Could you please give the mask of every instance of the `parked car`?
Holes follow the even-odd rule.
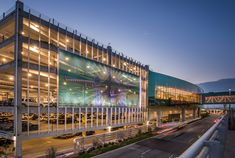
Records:
[[[86,131],[86,136],[87,136],[95,134],[95,131]]]
[[[31,107],[37,107],[38,105],[38,104],[34,99],[30,98],[22,98],[22,105],[26,107],[28,106]],[[44,105],[40,103],[40,106],[42,106]]]

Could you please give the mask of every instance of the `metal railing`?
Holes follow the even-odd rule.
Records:
[[[228,116],[226,115],[224,115],[221,119],[216,122],[207,132],[203,135],[192,145],[182,154],[178,157],[181,158],[219,158],[223,157],[223,154],[226,136],[228,123],[227,124]]]
[[[74,139],[74,153],[79,153],[80,151],[84,151],[98,144],[102,146],[107,143],[113,142],[117,142],[121,140],[126,140],[124,139],[132,138],[141,133],[147,133],[150,127],[152,131],[154,127],[150,125],[144,125],[142,126],[141,126],[133,128],[133,127],[131,128],[120,130],[110,132],[99,134],[83,137],[78,138]]]

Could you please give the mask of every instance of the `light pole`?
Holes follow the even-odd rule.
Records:
[[[229,98],[231,95],[231,89],[229,89]],[[229,110],[231,110],[231,104],[229,102]]]

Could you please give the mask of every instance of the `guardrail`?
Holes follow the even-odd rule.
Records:
[[[203,135],[192,145],[182,154],[178,157],[181,158],[219,158],[223,157],[224,146],[226,137],[228,122],[227,124],[228,116],[226,115],[224,115],[221,119],[216,122],[207,132]]]

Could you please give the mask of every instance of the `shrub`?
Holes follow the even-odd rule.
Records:
[[[50,158],[55,158],[56,156],[56,149],[54,147],[50,147],[47,151],[47,156],[45,157]]]

